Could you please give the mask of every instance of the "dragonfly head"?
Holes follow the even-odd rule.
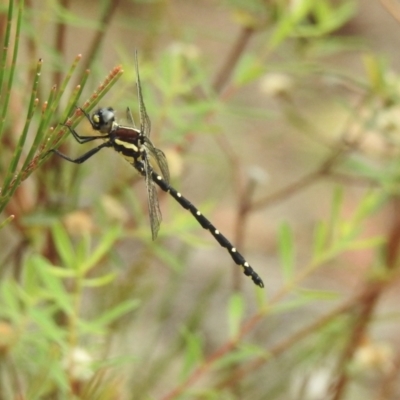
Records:
[[[91,117],[93,126],[94,129],[101,132],[106,134],[110,133],[114,126],[115,122],[115,112],[113,108],[109,107],[107,108],[101,108],[94,112]]]

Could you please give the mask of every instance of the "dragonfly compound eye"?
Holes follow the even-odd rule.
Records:
[[[115,121],[115,112],[113,108],[109,107],[107,108],[102,108],[98,110],[92,115],[92,119],[93,127],[94,129],[99,131],[102,133],[110,133],[113,127],[113,125]]]

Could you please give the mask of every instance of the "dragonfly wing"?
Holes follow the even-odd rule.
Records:
[[[154,149],[154,150],[156,154],[155,158],[160,169],[163,177],[165,181],[169,184],[170,180],[169,168],[168,165],[166,157],[163,151],[159,149],[155,148]]]
[[[145,143],[145,145],[146,149],[149,153],[155,160],[161,172],[161,174],[164,180],[168,183],[170,182],[170,177],[168,163],[165,155],[164,152],[159,149],[155,148],[148,138],[146,138]]]
[[[150,137],[151,126],[151,122],[146,110],[142,94],[140,78],[139,71],[138,62],[137,49],[135,52],[135,65],[136,73],[137,87],[139,104],[140,120],[140,129],[143,135],[147,137]]]
[[[162,217],[160,209],[159,204],[156,187],[152,179],[152,168],[147,157],[148,156],[143,156],[144,172],[147,192],[150,223],[152,235],[152,239],[155,240],[158,234]]]
[[[129,124],[135,128],[136,128],[136,125],[134,121],[132,113],[129,106],[128,108],[127,106],[126,112],[126,116],[128,124]]]

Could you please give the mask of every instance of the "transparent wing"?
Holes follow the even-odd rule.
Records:
[[[162,217],[159,205],[156,187],[152,179],[152,168],[147,157],[148,156],[143,156],[144,171],[146,187],[147,191],[148,199],[148,203],[150,223],[152,235],[152,239],[155,240],[158,234]]]
[[[164,152],[159,149],[155,148],[148,138],[146,138],[145,142],[145,146],[147,151],[151,157],[153,157],[157,164],[161,172],[163,178],[169,185],[170,178],[169,169],[166,157],[164,153]]]
[[[135,64],[137,84],[138,98],[139,102],[140,120],[140,129],[142,134],[146,137],[150,137],[151,126],[151,122],[147,113],[143,99],[139,72],[138,59],[137,50],[135,50]]]
[[[167,177],[169,180],[169,172],[165,156],[160,150],[154,148],[149,139],[151,127],[151,122],[146,110],[142,94],[142,92],[139,71],[137,50],[135,50],[135,64],[140,118],[140,134],[142,137],[142,142],[145,148],[141,158],[143,163],[143,173],[145,180],[148,198],[148,203],[150,223],[152,235],[152,239],[155,240],[158,233],[162,217],[159,205],[156,188],[152,178],[153,169],[149,160],[149,155],[153,156],[160,167],[161,172],[164,178]],[[127,111],[127,120],[135,127],[134,121],[130,110],[128,106]]]
[[[129,124],[135,128],[136,128],[136,125],[134,121],[132,113],[129,106],[128,108],[127,106],[126,112],[126,116],[128,124]]]

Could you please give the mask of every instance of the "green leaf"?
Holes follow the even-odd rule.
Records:
[[[365,219],[366,217],[370,217],[374,213],[382,208],[382,204],[386,201],[386,196],[378,191],[371,191],[364,196],[360,204],[355,213],[354,218],[355,222],[358,223]]]
[[[275,314],[279,314],[295,310],[306,305],[308,305],[314,301],[315,301],[313,298],[304,296],[305,297],[299,296],[298,297],[276,304],[273,308],[273,313]]]
[[[278,22],[270,40],[270,47],[272,49],[282,43],[282,41],[289,37],[305,38],[320,37],[328,34],[344,25],[356,13],[356,3],[353,1],[345,0],[340,4],[332,6],[329,0],[303,0],[293,3],[293,7],[289,7],[283,2],[279,14]]]
[[[14,215],[11,215],[9,216],[1,222],[0,223],[0,230],[4,228],[6,226],[11,222],[13,221],[15,217]]]
[[[294,246],[293,234],[291,228],[288,223],[284,223],[280,226],[279,235],[279,244],[280,258],[282,263],[283,269],[283,273],[285,282],[290,282],[293,278],[295,263],[295,250]]]
[[[103,328],[112,323],[119,318],[132,311],[139,307],[140,301],[138,300],[133,300],[131,299],[120,303],[113,308],[102,313],[100,317],[97,318],[93,321],[91,321],[91,324],[96,325],[101,328]]]
[[[247,55],[241,58],[241,60],[235,71],[233,79],[235,85],[240,87],[252,82],[257,79],[265,73],[265,69],[264,65],[260,62],[258,58],[253,56]]]
[[[116,276],[117,275],[113,272],[109,273],[99,277],[94,278],[86,279],[83,280],[83,285],[86,287],[99,287],[104,286],[115,280]]]
[[[301,37],[317,37],[329,34],[331,32],[338,29],[342,26],[355,14],[356,8],[355,2],[349,1],[345,1],[339,6],[334,7],[326,0],[313,1],[313,7],[307,12],[314,17],[312,22],[304,22],[304,18],[301,24],[298,24],[295,29],[296,36]]]
[[[330,300],[335,300],[339,298],[340,298],[340,294],[336,292],[326,290],[322,290],[305,288],[299,288],[297,291],[298,296],[304,300],[302,301],[309,301]]]
[[[195,365],[200,364],[203,360],[203,344],[200,335],[192,332],[185,328],[184,327],[181,331],[185,343],[184,362],[182,369],[182,378],[184,378],[188,375]]]
[[[69,315],[73,313],[72,299],[71,296],[66,289],[62,281],[59,277],[52,273],[52,266],[45,260],[36,256],[32,261],[35,265],[35,269],[39,275],[41,280],[45,287],[48,298],[53,299],[61,310],[65,311]]]
[[[266,353],[265,349],[261,348],[257,346],[242,342],[235,347],[235,350],[228,353],[223,357],[219,359],[215,362],[215,369],[225,369],[231,366],[234,366],[247,361],[250,359],[253,359],[257,357],[263,357]]]
[[[182,273],[185,267],[185,263],[182,260],[181,254],[178,253],[178,255],[170,251],[170,249],[169,249],[164,246],[154,245],[152,248],[152,250],[157,257],[158,259],[162,260],[163,264],[166,265],[171,268],[174,272],[181,273]]]
[[[36,307],[29,310],[29,315],[31,319],[35,324],[39,326],[44,336],[57,343],[61,346],[64,342],[66,332],[65,330],[57,326],[55,322],[54,323],[53,313],[49,313],[46,309]]]
[[[319,221],[316,226],[314,231],[313,248],[313,262],[318,262],[318,261],[323,255],[324,251],[326,248],[328,240],[328,228],[326,223],[321,221]]]
[[[281,303],[277,304],[273,307],[273,313],[280,314],[280,313],[289,312],[310,304],[317,301],[328,301],[335,300],[340,297],[340,294],[332,291],[317,290],[305,288],[298,288],[296,291],[296,297]]]
[[[61,267],[55,266],[51,266],[51,269],[49,269],[49,273],[53,274],[55,277],[64,278],[76,278],[77,276],[77,272],[76,270],[72,270]]]
[[[91,235],[89,234],[83,234],[80,238],[79,242],[76,244],[75,249],[75,261],[76,268],[79,272],[79,274],[84,275],[85,273],[83,265],[85,264],[89,257],[91,253]]]
[[[364,67],[368,76],[371,90],[381,93],[384,89],[385,85],[385,71],[387,71],[387,66],[385,61],[380,57],[374,54],[370,53],[363,56]]]
[[[106,234],[102,237],[100,243],[93,252],[83,263],[80,267],[81,273],[85,274],[98,264],[101,260],[107,253],[111,251],[116,241],[120,238],[122,230],[120,226],[114,226],[108,230]]]
[[[75,252],[72,244],[67,232],[63,226],[60,222],[56,222],[52,228],[52,234],[53,238],[58,254],[62,261],[65,267],[72,269],[76,269],[75,256]]]
[[[26,292],[29,297],[34,297],[41,292],[40,280],[37,273],[36,268],[36,263],[33,258],[40,257],[35,255],[32,257],[28,257],[25,265],[22,272],[21,283],[22,288]]]
[[[381,246],[386,242],[385,238],[381,236],[377,236],[375,237],[368,238],[366,239],[356,240],[351,243],[351,249],[354,250],[358,250],[369,249]]]
[[[0,315],[4,318],[9,318],[14,321],[18,320],[21,312],[21,303],[19,302],[18,293],[15,282],[7,279],[2,282],[0,290],[0,297],[2,305],[0,309]]]
[[[337,235],[339,233],[337,232],[340,222],[340,213],[342,208],[343,202],[343,188],[341,187],[336,187],[333,194],[332,205],[329,223],[329,225],[331,228],[331,235],[334,240]]]
[[[229,332],[230,338],[234,338],[239,332],[243,317],[244,313],[244,302],[242,294],[238,293],[234,293],[229,299],[228,312]]]

